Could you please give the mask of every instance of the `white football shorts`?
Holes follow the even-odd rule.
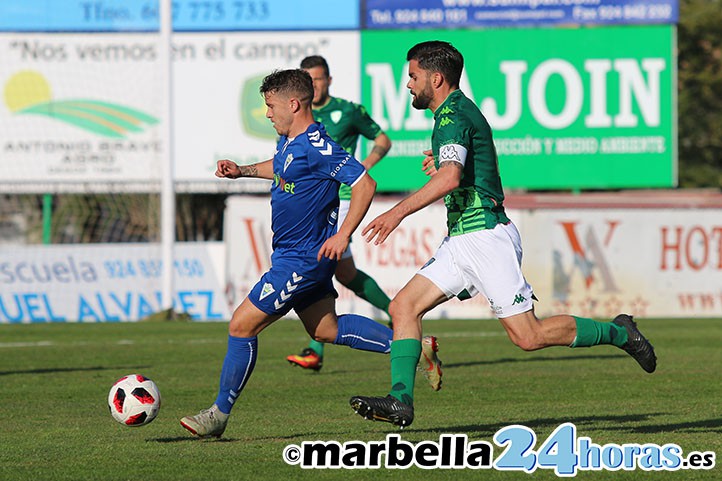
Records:
[[[493,229],[473,232],[445,238],[434,255],[418,272],[433,282],[448,298],[457,297],[461,300],[467,299],[479,293],[487,297],[492,309],[498,318],[504,318],[531,310],[533,306],[533,290],[526,280],[521,270],[522,250],[520,233],[512,222],[505,224],[499,224]]]

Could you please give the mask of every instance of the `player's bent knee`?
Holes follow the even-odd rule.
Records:
[[[229,335],[235,337],[251,337],[256,334],[252,333],[241,324],[235,324],[231,323],[229,326]]]
[[[397,297],[392,299],[389,305],[388,309],[390,316],[394,319],[401,317],[405,317],[411,314],[415,314],[413,311],[413,304],[405,299]]]
[[[255,336],[263,329],[263,325],[254,325],[245,319],[239,318],[234,315],[231,320],[229,324],[229,335],[236,337],[251,337]]]
[[[327,327],[323,328],[324,327],[318,327],[313,331],[307,331],[313,340],[323,343],[332,343],[335,341],[338,334],[338,329],[331,329]]]
[[[336,337],[335,335],[333,336],[326,334],[314,334],[311,336],[315,341],[323,343],[332,343],[335,341]]]
[[[540,349],[542,346],[540,342],[533,335],[521,336],[510,335],[510,339],[516,346],[525,351],[534,351]]]

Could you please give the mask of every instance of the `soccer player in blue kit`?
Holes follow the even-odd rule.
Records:
[[[218,160],[216,176],[225,178],[254,177],[272,180],[271,195],[273,250],[270,270],[264,274],[233,314],[229,326],[228,346],[220,377],[220,388],[214,404],[196,415],[183,417],[180,422],[185,429],[200,437],[220,437],[225,430],[231,410],[253,371],[258,351],[257,334],[293,309],[302,321],[308,333],[318,341],[346,345],[356,349],[389,353],[392,332],[389,328],[368,318],[353,314],[335,315],[335,292],[332,281],[337,262],[347,247],[352,234],[364,217],[375,193],[376,183],[366,172],[363,166],[327,135],[323,125],[314,121],[311,105],[314,92],[311,76],[302,69],[277,70],[265,77],[260,88],[267,107],[267,115],[280,137],[273,159],[242,167],[229,160]],[[338,191],[341,182],[353,188],[349,211],[342,225],[336,226],[339,201]]]

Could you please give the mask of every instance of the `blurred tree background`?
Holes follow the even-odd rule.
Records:
[[[722,0],[680,0],[680,21],[678,27],[678,127],[679,149],[679,186],[683,188],[706,187],[722,188]]]

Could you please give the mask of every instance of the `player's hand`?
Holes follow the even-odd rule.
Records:
[[[234,179],[240,177],[241,174],[239,166],[234,162],[228,159],[225,159],[217,161],[217,169],[214,176],[221,178],[229,178]]]
[[[424,155],[426,156],[422,162],[422,169],[426,174],[428,176],[434,176],[437,172],[435,165],[435,160],[433,156],[433,152],[430,148],[429,150],[423,151]]]
[[[393,230],[400,224],[402,217],[398,216],[392,209],[380,215],[371,221],[362,231],[362,235],[366,237],[366,242],[370,242],[376,238],[374,244],[377,245],[383,243]]]
[[[321,247],[317,256],[317,260],[319,263],[324,256],[332,260],[340,261],[342,255],[348,246],[349,242],[349,238],[338,233],[326,240]]]

